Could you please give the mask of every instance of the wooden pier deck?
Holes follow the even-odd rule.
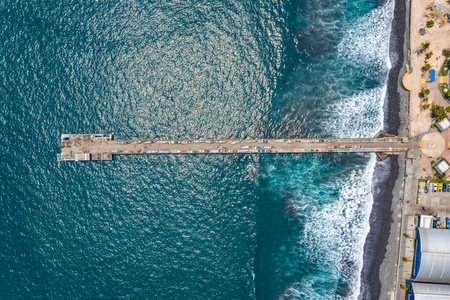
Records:
[[[414,147],[414,143],[407,138],[393,137],[388,137],[349,139],[351,138],[339,139],[256,139],[232,140],[212,140],[208,139],[194,140],[114,140],[112,135],[96,134],[62,134],[61,139],[61,153],[57,155],[58,161],[83,161],[112,160],[114,155],[125,155],[148,154],[158,155],[169,154],[221,154],[240,153],[245,154],[268,153],[303,153],[326,152],[376,152],[381,159],[388,155],[404,154]]]

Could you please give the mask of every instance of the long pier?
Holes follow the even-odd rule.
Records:
[[[225,140],[202,139],[194,140],[114,140],[113,135],[95,134],[62,134],[61,139],[61,152],[57,157],[58,161],[103,161],[112,160],[115,155],[126,155],[149,154],[157,155],[170,154],[230,154],[238,153],[245,154],[268,153],[293,153],[338,152],[375,152],[381,160],[388,155],[404,154],[413,148],[413,143],[407,138],[388,136],[381,136],[374,138],[314,139],[259,139]]]

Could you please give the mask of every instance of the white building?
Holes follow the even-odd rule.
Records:
[[[416,242],[415,256],[413,274],[415,281],[443,283],[450,283],[450,230],[440,229],[418,228],[418,236]]]
[[[450,165],[446,159],[441,159],[440,161],[436,163],[433,167],[438,173],[442,175],[443,174],[450,168]]]
[[[419,226],[419,227],[424,228],[433,228],[433,216],[429,215],[420,215]]]
[[[429,283],[411,282],[412,289],[411,300],[450,300],[450,285],[446,284],[435,284]]]
[[[446,117],[443,121],[437,122],[436,121],[435,125],[440,132],[442,132],[449,128],[450,126],[450,120]]]

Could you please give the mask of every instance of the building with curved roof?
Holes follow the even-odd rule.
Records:
[[[411,290],[411,296],[410,300],[450,300],[450,285],[446,284],[421,283],[418,282],[411,282],[412,289]]]
[[[450,230],[442,229],[418,228],[418,236],[416,242],[415,257],[413,275],[416,281],[443,283],[450,283]]]

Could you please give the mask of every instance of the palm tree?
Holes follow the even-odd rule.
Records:
[[[433,56],[433,51],[431,51],[427,53],[427,57],[430,58]]]
[[[423,50],[427,50],[430,46],[430,42],[428,41],[424,42],[423,41],[421,45],[422,49]]]
[[[446,114],[442,106],[435,104],[432,109],[434,116],[435,117],[437,122],[441,122],[442,121],[446,118]]]

